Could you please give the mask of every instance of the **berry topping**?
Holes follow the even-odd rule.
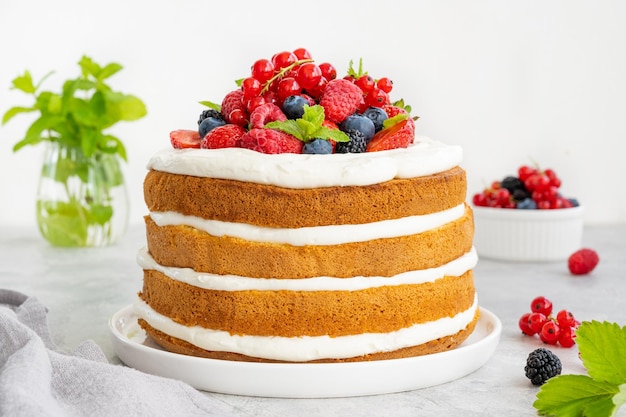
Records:
[[[345,132],[352,129],[357,130],[361,132],[365,138],[366,142],[369,142],[373,137],[375,133],[375,127],[373,122],[367,117],[360,115],[353,114],[347,117],[340,125],[340,129]]]
[[[366,147],[367,143],[364,135],[362,132],[355,129],[349,129],[344,133],[351,139],[347,142],[343,142],[337,143],[336,150],[337,153],[361,153],[366,151]]]
[[[266,103],[259,106],[250,114],[250,128],[262,128],[268,123],[274,121],[283,121],[287,120],[287,118],[281,109],[276,105],[272,103]]]
[[[358,109],[362,99],[362,92],[360,88],[352,82],[342,79],[336,79],[328,82],[320,100],[320,104],[325,110],[326,118],[336,123],[341,123],[347,117],[353,113]]]
[[[395,124],[376,133],[367,146],[367,150],[368,152],[388,150],[398,148],[406,148],[414,139],[413,119],[405,119]]]
[[[568,267],[570,272],[575,275],[582,275],[590,273],[596,267],[599,262],[599,257],[596,251],[588,248],[584,248],[577,251],[570,256],[568,260]]]
[[[242,136],[239,142],[240,147],[249,149],[268,154],[289,153],[302,153],[303,142],[291,135],[277,130],[261,128],[253,128]]]
[[[315,139],[311,141],[304,144],[302,151],[303,154],[329,154],[333,153],[333,146],[331,142],[327,140],[323,139]]]
[[[416,117],[410,117],[411,109],[401,99],[392,103],[388,97],[394,85],[388,77],[375,78],[363,70],[363,61],[359,60],[357,69],[350,60],[346,75],[338,77],[336,66],[327,62],[317,63],[307,49],[299,48],[292,51],[280,51],[269,59],[263,58],[254,61],[248,74],[236,81],[237,88],[225,95],[220,104],[207,101],[199,102],[209,108],[200,115],[197,135],[202,139],[220,127],[235,125],[242,129],[222,129],[200,144],[200,139],[176,134],[180,138],[172,141],[173,146],[218,148],[231,146],[236,147],[245,147],[267,153],[288,152],[327,153],[377,151],[409,146],[414,141],[415,123]],[[377,134],[381,134],[375,146],[366,146]],[[284,134],[256,131],[257,129],[279,131]],[[232,139],[240,136],[243,140]]]
[[[195,148],[200,148],[200,143],[201,139],[199,134],[197,130],[176,130],[171,132],[170,133],[170,140],[172,147],[176,149]]]
[[[373,122],[375,129],[375,133],[383,129],[383,125],[384,121],[388,119],[387,113],[382,108],[374,107],[369,107],[361,114],[369,119]]]
[[[246,130],[240,126],[233,124],[225,124],[227,125],[219,126],[212,130],[201,140],[200,147],[204,149],[216,149],[233,147],[237,147],[241,138],[246,132]]]
[[[560,374],[562,369],[561,360],[551,351],[544,348],[538,348],[528,355],[525,368],[524,368],[526,377],[529,378],[533,385],[542,385],[549,379]]]

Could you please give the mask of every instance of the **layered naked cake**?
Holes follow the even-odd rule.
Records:
[[[384,113],[385,124],[367,114],[372,105],[346,106],[351,86],[330,86],[324,91],[336,93],[334,102],[323,91],[318,99],[299,92],[309,100],[298,116],[292,116],[284,98],[282,109],[260,104],[239,123],[233,115],[232,97],[223,101],[220,114],[202,115],[224,120],[204,133],[202,119],[194,140],[193,132],[172,131],[173,148],[157,153],[150,161],[143,189],[149,213],[145,218],[148,246],[139,252],[138,261],[144,272],[143,288],[135,305],[140,324],[149,336],[168,351],[216,359],[277,362],[316,362],[361,361],[409,357],[452,349],[464,341],[472,332],[480,316],[472,271],[478,259],[472,245],[474,229],[472,211],[466,204],[466,181],[461,148],[414,136],[414,124],[407,111],[386,101],[369,113]],[[315,124],[307,129],[322,137],[320,146],[287,123],[300,120]],[[293,67],[311,60],[299,57]],[[354,98],[367,101],[367,92]]]

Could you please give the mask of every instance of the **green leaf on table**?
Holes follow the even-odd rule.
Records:
[[[619,391],[615,385],[607,382],[597,381],[585,375],[561,375],[547,381],[541,388],[533,405],[538,410],[540,415],[564,417],[610,417],[616,408],[613,398]]]
[[[621,327],[616,323],[592,321],[593,322],[583,322],[576,332],[576,340],[583,363],[587,369],[590,377],[599,380],[619,384],[626,382],[626,327]]]

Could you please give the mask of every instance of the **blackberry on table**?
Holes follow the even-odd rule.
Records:
[[[365,136],[362,132],[354,129],[349,129],[344,132],[350,139],[348,142],[338,142],[336,146],[336,153],[362,153],[366,151],[367,143]]]
[[[533,385],[542,385],[549,379],[560,374],[562,369],[561,360],[551,351],[544,348],[538,348],[529,354],[527,360],[525,368],[524,368],[526,377],[530,379]]]

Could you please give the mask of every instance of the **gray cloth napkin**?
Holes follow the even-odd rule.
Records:
[[[185,383],[151,375],[120,365],[109,364],[100,348],[92,341],[83,342],[71,355],[58,352],[50,336],[46,318],[47,310],[37,299],[14,291],[0,289],[0,416],[23,417],[40,416],[44,417],[87,416],[151,416],[228,416],[233,414],[233,409],[223,402],[204,395]]]

